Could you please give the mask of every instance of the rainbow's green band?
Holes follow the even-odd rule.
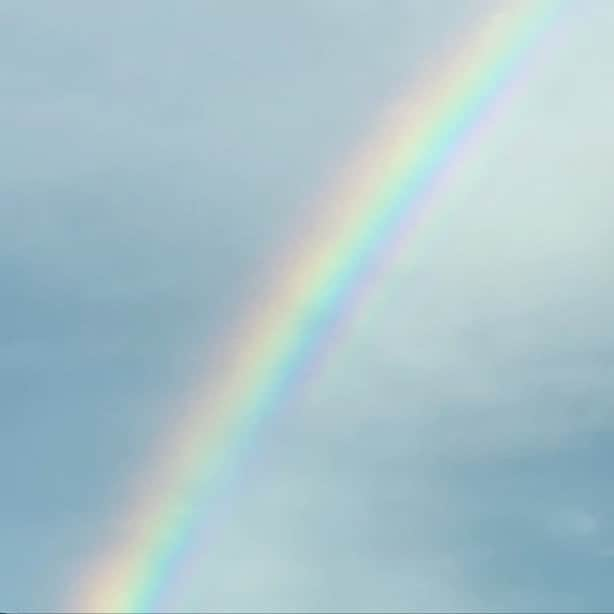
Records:
[[[561,2],[537,0],[533,2],[510,0],[506,7],[486,22],[444,74],[419,84],[396,105],[399,111],[385,127],[382,139],[367,145],[361,163],[351,167],[347,185],[321,207],[322,223],[281,260],[281,279],[267,299],[249,307],[245,318],[227,340],[223,377],[205,376],[204,392],[176,433],[160,444],[153,466],[146,467],[142,476],[143,490],[126,513],[127,524],[135,529],[98,558],[78,587],[71,606],[81,611],[144,612],[155,610],[156,600],[180,561],[189,537],[206,521],[204,505],[211,490],[238,460],[262,419],[278,409],[305,379],[307,372],[317,371],[319,356],[330,345],[336,323],[345,321],[357,308],[357,297],[365,287],[371,289],[384,268],[374,266],[395,243],[405,245],[411,236],[412,220],[429,201],[429,193],[441,180],[449,163],[462,156],[464,140],[479,127],[482,118],[520,70],[520,64],[560,10]]]

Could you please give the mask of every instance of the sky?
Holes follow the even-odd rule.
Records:
[[[190,392],[201,381],[205,352],[254,294],[280,246],[301,232],[297,222],[324,207],[321,195],[377,126],[386,107],[431,70],[434,78],[446,65],[446,51],[466,40],[497,3],[484,0],[314,0],[309,2],[192,0],[27,3],[5,0],[0,3],[0,157],[0,611],[61,611],[81,569],[121,536],[128,487],[149,463],[148,454],[183,415]],[[379,284],[370,313],[358,313],[345,337],[304,396],[263,426],[206,527],[207,543],[184,585],[169,588],[160,607],[166,611],[610,611],[614,610],[614,499],[609,471],[614,461],[614,262],[611,233],[614,228],[614,121],[614,3],[592,0],[575,4],[528,73],[512,105],[460,168],[420,237]]]

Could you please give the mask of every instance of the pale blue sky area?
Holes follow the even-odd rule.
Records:
[[[181,1],[32,2],[0,1],[0,308],[0,611],[61,611],[79,569],[108,546],[125,513],[125,490],[147,461],[146,452],[181,415],[211,341],[249,299],[278,245],[299,233],[298,221],[377,122],[378,114],[428,66],[436,80],[446,48],[466,39],[497,2],[465,0]],[[451,181],[425,233],[377,288],[379,301],[368,319],[361,314],[307,394],[264,426],[210,523],[203,555],[192,562],[196,582],[168,588],[160,607],[169,611],[614,611],[614,498],[610,473],[614,462],[614,256],[611,237],[614,226],[614,4],[606,0],[574,3],[519,84],[516,98]]]

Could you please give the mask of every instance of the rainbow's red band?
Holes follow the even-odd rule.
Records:
[[[183,554],[187,540],[206,519],[206,495],[241,457],[241,452],[264,418],[280,409],[308,371],[317,371],[318,357],[328,344],[336,322],[345,320],[358,309],[357,288],[373,290],[384,268],[372,266],[401,238],[404,246],[412,235],[412,220],[427,206],[429,190],[438,183],[452,160],[462,157],[464,139],[478,128],[482,118],[518,72],[520,64],[560,9],[560,2],[538,0],[534,2],[512,2],[486,22],[446,70],[430,82],[417,83],[395,106],[378,139],[367,144],[358,164],[343,172],[350,179],[322,207],[322,223],[280,265],[281,276],[269,297],[249,306],[245,319],[227,339],[223,378],[204,376],[203,393],[175,434],[161,442],[154,462],[144,469],[136,501],[127,507],[126,524],[135,530],[100,556],[80,581],[69,607],[81,611],[128,612],[155,611],[156,602]],[[155,491],[146,489],[155,481]]]

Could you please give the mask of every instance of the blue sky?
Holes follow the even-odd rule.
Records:
[[[466,36],[496,3],[360,0],[225,2],[79,2],[27,3],[7,0],[0,5],[1,92],[0,323],[0,610],[60,611],[79,568],[112,541],[125,511],[125,490],[153,444],[181,415],[211,339],[249,298],[275,247],[297,232],[296,221],[369,132],[381,110],[429,63],[437,70],[445,46]],[[611,493],[614,380],[612,258],[614,124],[610,120],[614,91],[614,5],[603,0],[576,4],[541,63],[531,71],[504,122],[490,132],[442,198],[430,228],[378,289],[379,302],[371,319],[360,317],[308,394],[264,429],[214,519],[213,538],[194,569],[198,581],[168,591],[161,606],[171,611],[387,611],[428,610],[613,611],[614,497]]]

